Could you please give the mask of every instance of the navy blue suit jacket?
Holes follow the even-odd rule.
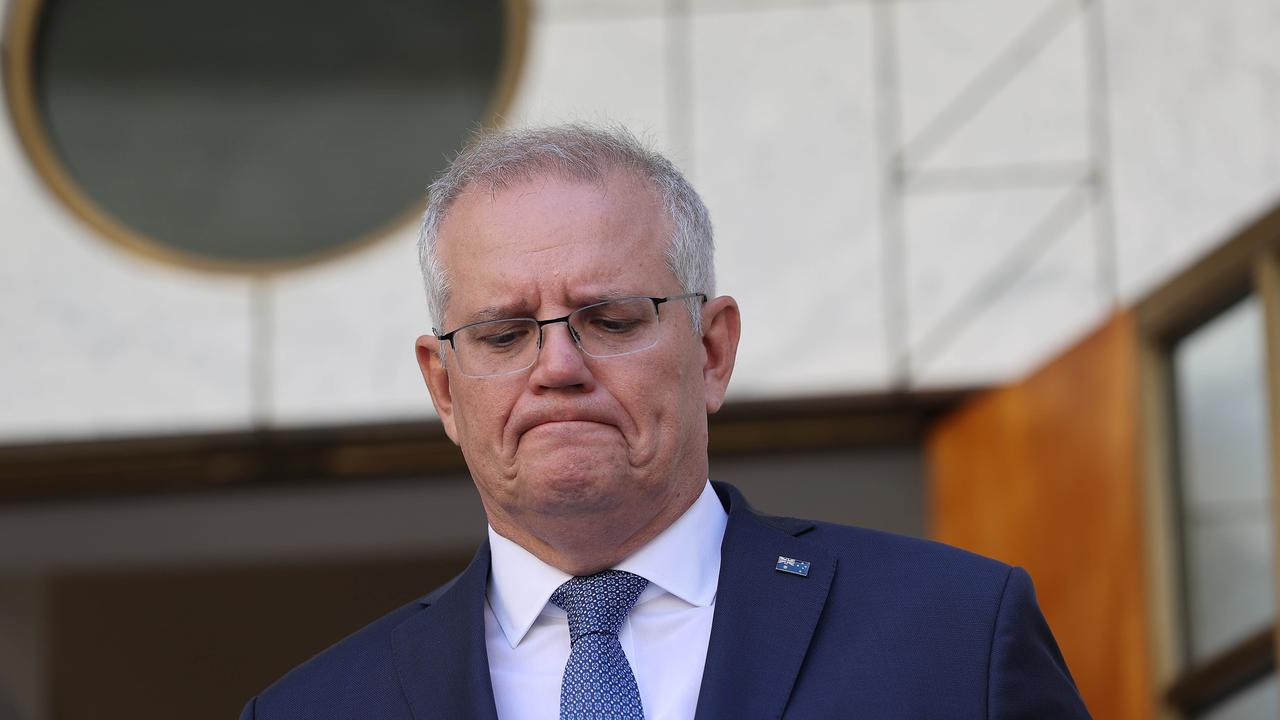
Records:
[[[697,719],[804,718],[1065,720],[1089,717],[1036,602],[1030,578],[1023,570],[940,544],[858,528],[757,515],[733,487],[717,483],[714,488],[729,512],[711,636],[697,711]],[[483,610],[490,562],[487,542],[464,572],[443,587],[360,630],[286,675],[245,706],[241,720],[492,720],[496,717],[486,653]],[[779,555],[811,563],[806,577],[775,571]]]

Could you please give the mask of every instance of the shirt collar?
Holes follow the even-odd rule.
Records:
[[[694,606],[708,607],[714,600],[718,582],[721,546],[728,516],[708,481],[694,504],[671,525],[648,543],[616,565],[616,569],[631,572],[650,580],[650,587],[638,602],[643,603],[656,590],[665,591]],[[546,606],[552,593],[571,576],[545,563],[516,543],[500,535],[490,526],[488,531],[491,553],[491,573],[488,591],[488,601],[495,617],[512,648],[518,645]]]

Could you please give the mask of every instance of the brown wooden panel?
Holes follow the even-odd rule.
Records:
[[[431,590],[461,570],[469,556],[404,560],[206,569],[181,568],[62,576],[51,581],[49,602],[51,715],[52,720],[112,719],[145,720],[227,720],[236,717],[247,700],[297,664],[387,612]]]
[[[1140,432],[1136,323],[1132,313],[1126,311],[1050,364],[1019,383],[978,395],[935,425],[926,442],[930,489],[928,507],[931,532],[937,539],[1028,568],[1036,583],[1039,599],[1089,707],[1096,717],[1136,719],[1155,717],[1154,693],[1150,685],[1141,517],[1143,495],[1138,457]]]

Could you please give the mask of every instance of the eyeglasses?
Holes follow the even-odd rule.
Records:
[[[643,351],[657,344],[659,337],[659,308],[665,302],[695,298],[708,302],[704,293],[686,293],[664,297],[621,297],[582,307],[562,317],[543,320],[531,318],[512,318],[471,323],[444,334],[433,328],[439,341],[449,343],[461,374],[471,377],[486,377],[511,374],[527,369],[535,363],[543,343],[543,329],[546,325],[564,322],[575,345],[586,355],[593,358],[611,358]]]

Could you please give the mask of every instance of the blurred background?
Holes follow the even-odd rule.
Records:
[[[484,518],[459,454],[437,425],[413,359],[413,338],[430,330],[413,247],[425,187],[477,125],[621,121],[677,161],[705,197],[717,229],[719,290],[741,301],[745,331],[728,406],[711,423],[712,478],[737,483],[760,509],[929,536],[1027,567],[1084,697],[1097,718],[1276,718],[1276,461],[1280,440],[1280,3],[1264,0],[369,0],[1,0],[6,108],[0,127],[0,720],[233,718],[247,698],[294,665],[459,571],[484,535]]]

